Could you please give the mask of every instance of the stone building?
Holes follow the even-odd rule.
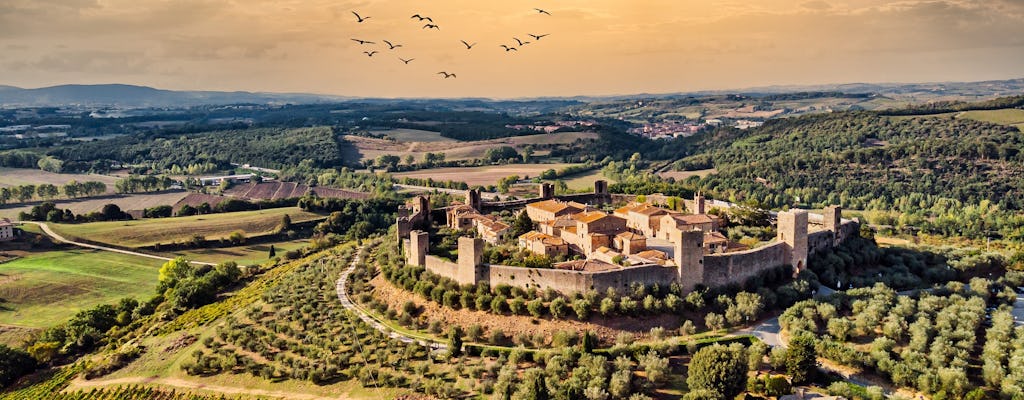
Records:
[[[558,219],[567,218],[572,215],[583,211],[583,209],[561,201],[552,199],[528,204],[526,207],[526,211],[531,220],[535,222],[544,222]]]
[[[3,217],[0,221],[0,242],[5,241],[9,241],[14,240],[14,226],[9,219]]]

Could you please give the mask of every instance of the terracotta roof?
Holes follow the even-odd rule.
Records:
[[[705,244],[714,244],[727,243],[729,242],[728,238],[723,235],[722,233],[718,232],[706,232],[703,240]]]
[[[668,210],[658,207],[653,206],[645,204],[640,207],[632,211],[639,214],[640,214],[649,216],[667,214]]]
[[[494,221],[482,216],[473,219],[480,225],[493,232],[501,232],[510,228],[509,225],[499,221]]]
[[[561,246],[566,244],[564,240],[560,238],[548,235],[540,232],[535,231],[531,231],[524,234],[519,238],[528,241],[542,241],[546,245]]]
[[[672,217],[676,220],[683,223],[688,224],[695,224],[712,223],[716,221],[706,214],[690,214],[686,215],[673,215]]]
[[[657,250],[647,250],[634,254],[635,257],[651,260],[667,260],[667,256],[664,252]]]
[[[572,206],[566,203],[561,202],[556,200],[547,200],[528,204],[527,207],[532,208],[539,209],[547,212],[556,213],[556,214],[565,210],[570,209],[579,211],[580,209]]]
[[[629,231],[625,231],[616,235],[616,237],[628,240],[633,240],[646,239],[646,237]]]
[[[622,267],[599,260],[576,260],[555,264],[554,263],[554,268],[559,269],[577,271],[598,272],[618,270]]]
[[[583,212],[575,214],[571,217],[575,220],[585,223],[589,223],[594,222],[609,216],[608,214],[600,211],[593,211],[591,212]]]

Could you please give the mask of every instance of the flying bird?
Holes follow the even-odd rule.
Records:
[[[360,45],[371,44],[375,44],[375,42],[357,39],[352,38],[351,40],[356,42],[360,44]]]
[[[357,18],[357,22],[360,23],[361,23],[371,18],[372,17],[363,17],[361,16],[357,13],[353,11],[352,10],[352,14],[354,14]]]
[[[364,51],[363,53],[367,55],[368,57],[372,57],[375,54],[379,52],[377,51]]]
[[[538,8],[534,8],[534,9],[539,12],[537,13],[551,15],[550,13],[545,10]]]
[[[517,51],[517,48],[513,47],[509,47],[509,46],[502,44],[504,45],[500,45],[500,47],[504,48],[506,52],[511,51]]]
[[[427,23],[429,24],[424,25],[422,29],[428,29],[428,28],[440,30],[438,25]]]
[[[444,75],[444,79],[453,78],[457,78],[456,74],[454,73],[448,73],[444,71],[436,73],[439,75]]]
[[[539,40],[543,38],[544,37],[551,35],[549,34],[544,34],[538,35],[530,34],[528,35],[532,37],[536,40]]]
[[[415,18],[416,18],[420,21],[426,20],[431,22],[432,23],[433,22],[432,18],[428,17],[421,16],[420,14],[414,14],[414,15],[410,17],[410,19]]]
[[[390,50],[392,50],[399,47],[404,47],[400,44],[394,44],[391,42],[387,40],[383,40],[384,43],[388,45]]]
[[[515,37],[512,38],[517,42],[519,46],[522,46],[530,43],[532,42],[524,42],[521,40]]]
[[[404,64],[408,64],[415,59],[409,59],[407,60],[400,57],[399,56],[399,60],[401,60]]]
[[[469,43],[463,40],[460,40],[462,44],[463,43],[466,46],[467,50],[471,49],[478,43],[474,42],[473,44],[469,44]]]

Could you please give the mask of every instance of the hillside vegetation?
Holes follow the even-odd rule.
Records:
[[[207,132],[175,136],[151,137],[143,135],[126,136],[105,141],[83,143],[54,149],[50,153],[72,167],[87,170],[99,162],[113,161],[136,165],[147,165],[158,171],[168,170],[176,164],[180,167],[196,164],[212,163],[223,169],[231,169],[230,163],[250,164],[266,168],[280,168],[296,164],[308,158],[317,167],[334,167],[344,163],[339,142],[330,127],[288,129],[280,128],[265,128]]]

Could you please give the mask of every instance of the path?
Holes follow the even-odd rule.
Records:
[[[172,260],[172,258],[165,257],[149,254],[126,250],[92,244],[77,242],[67,239],[51,230],[47,224],[42,222],[26,221],[21,221],[20,224],[31,224],[39,226],[44,233],[59,242],[73,245],[81,247],[130,255],[166,261]],[[189,261],[190,263],[200,265],[214,266],[217,264],[198,261]]]
[[[421,337],[416,337],[395,331],[386,326],[383,322],[375,318],[353,302],[348,296],[346,286],[349,275],[354,271],[361,258],[364,246],[359,246],[355,251],[355,255],[350,264],[341,274],[336,284],[337,293],[339,300],[344,307],[354,312],[359,318],[372,327],[394,339],[407,343],[411,343],[415,342],[419,344],[437,351],[447,351],[447,345]]]

